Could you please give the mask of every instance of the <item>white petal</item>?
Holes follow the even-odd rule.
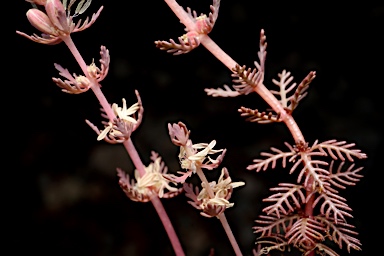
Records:
[[[102,132],[101,132],[97,138],[98,141],[103,140],[111,129],[111,126],[106,127]]]

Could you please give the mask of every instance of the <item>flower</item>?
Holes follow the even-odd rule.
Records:
[[[137,181],[129,180],[129,176],[124,174],[119,168],[118,171],[118,175],[120,178],[119,183],[121,187],[126,194],[131,200],[135,201],[146,202],[150,200],[152,196],[156,194],[161,198],[170,198],[176,196],[182,192],[182,188],[177,188],[170,185],[170,181],[167,177],[167,168],[155,152],[151,157],[155,160],[149,164],[145,169],[145,174],[141,176],[136,168],[134,172],[134,176]]]
[[[120,119],[126,121],[124,122],[129,122],[135,124],[137,123],[136,119],[135,119],[129,116],[132,115],[139,109],[139,103],[137,103],[133,104],[130,108],[127,109],[126,101],[123,97],[122,101],[123,103],[123,107],[118,107],[118,106],[115,102],[112,106],[112,108],[114,112]]]
[[[229,199],[230,193],[229,193],[231,189],[239,187],[245,185],[245,183],[243,182],[232,182],[232,181],[226,168],[224,167],[218,180],[217,185],[215,181],[210,182],[209,185],[215,195],[215,199],[214,197],[213,200],[218,199]],[[203,188],[199,194],[197,198],[199,201],[207,199],[210,200],[207,190],[204,185]]]
[[[208,145],[207,143],[192,144],[190,139],[185,146],[181,146],[180,149],[179,158],[182,168],[191,170],[195,173],[197,168],[202,168],[211,169],[216,168],[221,161],[224,153],[217,158],[213,159],[207,155],[214,154],[221,152],[225,152],[225,149],[214,150],[213,148],[216,144],[215,140],[211,141]],[[202,149],[201,152],[197,150]]]
[[[66,1],[64,1],[65,5],[59,0],[26,0],[31,3],[45,7],[45,13],[42,11],[36,8],[29,9],[26,14],[27,18],[31,24],[42,33],[41,37],[35,34],[31,35],[31,36],[19,31],[15,32],[35,42],[51,45],[57,44],[61,42],[63,38],[68,36],[72,33],[82,31],[89,27],[95,22],[104,6],[101,6],[97,13],[92,15],[91,21],[88,21],[88,16],[81,25],[81,19],[77,24],[73,22],[73,18],[83,13],[89,6],[92,0],[82,1],[77,5],[74,15],[70,15],[71,7],[76,0],[71,1],[67,6]]]
[[[104,126],[104,130],[100,131],[97,126],[96,126],[88,120],[85,120],[86,122],[98,135],[97,140],[104,140],[109,143],[114,144],[118,143],[122,143],[128,140],[133,132],[138,128],[141,123],[143,116],[144,110],[139,92],[135,89],[135,93],[138,101],[130,107],[128,109],[124,98],[122,99],[123,103],[123,107],[119,107],[116,103],[112,104],[111,109],[112,112],[107,113],[105,109],[101,109],[103,117],[108,119],[105,121],[101,121]]]
[[[189,132],[185,124],[181,122],[176,123],[178,124],[168,124],[168,126],[169,134],[173,143],[177,146],[185,146],[189,138],[190,130]]]
[[[199,169],[204,168],[210,170],[217,168],[222,161],[226,152],[226,149],[219,149],[217,150],[213,149],[216,144],[215,139],[208,144],[204,143],[193,144],[189,137],[190,133],[186,127],[181,121],[177,124],[168,124],[169,134],[173,143],[178,146],[180,146],[180,152],[178,156],[180,162],[181,168],[187,170],[186,172],[177,172],[182,174],[182,176],[171,175],[173,182],[184,183],[187,178],[189,177]],[[221,154],[215,159],[211,158],[209,155],[215,154],[221,152]]]
[[[202,210],[201,215],[208,217],[212,217],[217,216],[225,211],[225,209],[229,208],[234,206],[234,203],[230,203],[229,200],[231,197],[234,188],[237,188],[246,184],[243,182],[233,182],[229,176],[228,170],[224,167],[219,178],[217,183],[214,181],[208,183],[202,182],[202,189],[199,193],[197,189],[195,194],[192,188],[188,185],[184,184],[184,189],[186,192],[186,196],[192,199],[189,203],[199,210]],[[208,190],[211,190],[213,194],[213,197],[210,196]]]
[[[112,104],[112,109],[117,117],[115,120],[108,122],[103,130],[99,134],[97,138],[98,141],[102,140],[109,134],[112,138],[119,137],[127,137],[126,134],[129,134],[128,139],[133,129],[133,126],[139,122],[129,115],[133,115],[140,107],[139,101],[127,109],[126,101],[123,97],[123,107],[119,107],[116,103]]]

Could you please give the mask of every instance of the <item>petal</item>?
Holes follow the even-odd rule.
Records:
[[[63,5],[60,0],[47,0],[45,7],[47,14],[49,18],[54,25],[61,30],[65,30],[61,21],[62,15],[65,15],[65,9]]]
[[[122,111],[126,111],[127,109],[126,101],[124,97],[122,100],[123,104],[123,108]]]
[[[55,35],[55,32],[54,27],[48,16],[43,12],[39,10],[34,8],[35,9],[29,9],[26,14],[27,18],[31,24],[33,26],[40,31],[46,34]]]
[[[123,120],[133,124],[137,124],[137,120],[129,116],[125,116],[121,118]]]
[[[99,141],[105,138],[108,133],[112,128],[113,127],[109,126],[107,127],[101,132],[97,138],[98,142]]]
[[[234,182],[230,184],[232,188],[241,187],[239,186],[244,186],[245,184],[245,182]]]
[[[137,103],[134,104],[127,109],[126,110],[126,105],[125,103],[124,108],[123,112],[124,111],[126,115],[130,115],[135,113],[139,108],[139,104]]]

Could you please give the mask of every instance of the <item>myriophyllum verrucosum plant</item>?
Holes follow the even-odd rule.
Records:
[[[170,220],[159,198],[171,198],[181,193],[183,189],[174,187],[167,174],[167,169],[158,154],[152,151],[151,163],[145,168],[131,139],[131,135],[141,123],[143,115],[143,107],[139,93],[135,91],[138,102],[127,108],[126,99],[122,98],[122,108],[115,103],[110,105],[102,92],[100,83],[108,73],[110,61],[109,51],[102,45],[100,53],[100,68],[93,62],[87,65],[72,40],[71,33],[78,32],[88,28],[95,22],[103,8],[102,6],[95,15],[94,13],[91,19],[86,18],[84,22],[79,21],[75,23],[73,19],[86,11],[92,0],[83,0],[78,3],[72,15],[71,10],[76,0],[65,1],[53,0],[26,0],[35,6],[26,13],[29,22],[42,33],[40,37],[36,34],[30,35],[17,31],[15,32],[37,43],[52,45],[64,42],[67,46],[83,71],[84,75],[71,74],[68,70],[58,64],[54,65],[64,79],[58,78],[52,80],[65,92],[71,94],[78,94],[83,93],[91,89],[99,101],[101,107],[102,115],[106,120],[101,123],[105,126],[101,131],[87,119],[86,123],[98,134],[97,141],[103,140],[111,144],[122,143],[136,168],[134,172],[135,180],[131,180],[121,169],[117,168],[117,173],[120,178],[119,183],[122,189],[131,200],[141,202],[152,202],[162,222],[173,247],[175,254],[181,256],[185,255],[182,247]]]
[[[347,222],[347,218],[352,218],[351,209],[346,202],[346,199],[339,194],[339,190],[355,184],[360,180],[362,167],[355,167],[354,160],[367,158],[366,154],[355,148],[355,144],[333,139],[322,142],[315,141],[310,145],[305,139],[292,114],[300,102],[306,95],[310,84],[317,74],[313,70],[298,84],[294,83],[292,74],[284,70],[272,81],[276,88],[268,90],[264,83],[264,76],[267,44],[264,30],[261,30],[258,57],[260,62],[254,61],[255,68],[249,68],[239,65],[218,46],[208,35],[217,17],[220,1],[214,0],[211,6],[211,13],[207,16],[203,14],[199,16],[188,7],[186,11],[173,0],[165,0],[174,13],[186,27],[188,33],[179,38],[179,45],[174,40],[166,41],[154,41],[157,47],[175,55],[186,54],[201,44],[205,47],[225,65],[232,71],[233,87],[224,84],[224,88],[214,89],[210,88],[205,90],[208,95],[215,97],[234,97],[257,92],[273,110],[263,111],[242,107],[238,111],[250,122],[266,123],[283,122],[289,130],[294,140],[292,144],[285,142],[286,151],[271,147],[271,152],[264,152],[247,167],[248,170],[263,171],[277,166],[277,162],[281,160],[283,168],[289,168],[289,174],[297,174],[296,183],[281,183],[276,187],[270,189],[274,193],[265,199],[270,205],[264,208],[263,212],[256,221],[254,231],[258,236],[254,255],[269,254],[271,250],[289,251],[293,247],[301,251],[303,255],[312,256],[316,254],[335,256],[339,255],[329,244],[330,240],[342,250],[344,245],[349,253],[352,249],[361,250],[361,242],[355,237],[359,234],[354,230],[355,227]]]

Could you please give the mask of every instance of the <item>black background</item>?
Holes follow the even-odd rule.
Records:
[[[122,146],[96,141],[96,136],[83,120],[88,119],[100,127],[99,105],[91,91],[80,95],[65,94],[51,81],[51,77],[59,77],[52,63],[58,63],[78,75],[80,70],[65,44],[50,46],[35,43],[15,34],[15,76],[11,86],[14,104],[20,107],[19,113],[14,113],[13,144],[17,155],[15,178],[21,196],[13,201],[22,208],[15,250],[23,249],[41,255],[173,255],[169,241],[152,205],[132,202],[123,193],[118,186],[115,168],[120,167],[132,175],[133,167]],[[184,121],[192,132],[191,137],[193,143],[217,141],[217,148],[228,148],[223,165],[228,168],[234,181],[246,181],[246,187],[236,189],[231,201],[236,205],[225,212],[244,255],[250,255],[256,237],[251,228],[263,206],[261,200],[269,194],[268,189],[282,182],[294,182],[294,177],[279,168],[260,173],[247,171],[246,167],[262,152],[273,146],[285,150],[284,141],[293,142],[287,129],[281,124],[263,125],[245,122],[236,111],[241,106],[262,110],[267,107],[257,94],[233,98],[213,98],[206,95],[203,88],[216,88],[231,83],[230,71],[201,46],[186,55],[174,56],[156,48],[153,41],[175,39],[183,34],[183,27],[164,1],[94,1],[88,11],[79,17],[84,19],[104,4],[104,9],[95,24],[85,31],[73,34],[73,39],[86,62],[98,61],[100,45],[104,45],[111,51],[110,73],[102,83],[102,90],[109,101],[119,103],[124,96],[129,105],[136,102],[134,89],[140,92],[145,110],[143,123],[131,137],[144,163],[148,164],[151,150],[158,151],[173,173],[179,169],[177,157],[178,149],[170,142],[167,130],[167,123]],[[362,162],[364,178],[356,185],[341,192],[354,212],[350,223],[355,226],[362,244],[362,252],[353,251],[350,255],[377,255],[380,245],[376,243],[374,235],[382,231],[378,228],[382,198],[375,181],[382,170],[383,138],[382,74],[384,6],[358,2],[344,6],[310,2],[302,4],[223,0],[221,4],[219,17],[210,37],[239,64],[252,67],[257,55],[260,29],[264,28],[268,41],[265,85],[273,87],[271,80],[284,69],[292,72],[297,83],[313,69],[318,73],[310,87],[309,94],[294,112],[294,116],[308,142],[336,139],[355,143],[369,158]],[[217,255],[234,255],[218,219],[201,217],[196,209],[187,204],[185,195],[163,201],[187,255],[208,255],[210,247],[214,248]],[[16,4],[16,29],[30,34],[37,32],[24,16],[31,4],[18,0]],[[188,6],[200,13],[208,13],[210,1],[186,1],[178,1],[184,7]],[[218,171],[214,171],[208,177],[217,179]],[[348,255],[345,249],[340,255]]]

